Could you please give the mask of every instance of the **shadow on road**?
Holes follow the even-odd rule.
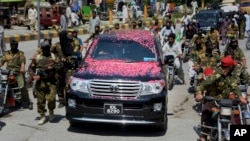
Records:
[[[0,121],[0,132],[2,129],[6,124],[6,123]]]
[[[63,118],[64,120],[65,116],[55,114],[55,118],[54,119],[51,123],[59,123]],[[40,120],[40,117],[36,117],[35,120]],[[47,120],[48,122],[48,118],[49,118],[47,115]]]
[[[120,125],[93,123],[80,123],[78,124],[73,126],[69,126],[68,131],[71,132],[85,134],[89,134],[105,136],[140,136],[145,137],[145,136],[149,137],[160,136],[164,136],[166,133],[166,131],[160,131],[158,130],[154,127],[150,126],[132,125]]]

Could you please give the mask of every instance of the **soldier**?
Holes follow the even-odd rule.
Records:
[[[203,33],[202,29],[198,29],[191,40],[189,44],[189,46],[193,46],[194,42],[195,42],[197,37],[203,37],[201,38],[203,43],[205,43],[206,39],[206,35]]]
[[[245,104],[248,102],[242,96],[239,88],[237,84],[237,79],[234,78],[237,77],[232,74],[234,70],[235,61],[230,57],[228,56],[221,59],[221,64],[219,68],[209,77],[204,81],[197,87],[196,97],[195,97],[197,101],[201,101],[203,98],[203,91],[206,91],[206,95],[212,96],[216,98],[217,99],[227,99],[232,95],[237,95],[242,103]],[[207,126],[212,116],[213,118],[219,110],[216,105],[212,102],[204,102],[204,107],[202,112],[201,123],[205,123]],[[202,135],[201,134],[200,139],[201,140],[206,140],[206,136]],[[204,128],[200,129],[204,132],[205,130]]]
[[[214,28],[216,27],[211,27],[210,32],[207,32],[206,36],[206,40],[210,40],[213,44],[216,44],[216,49],[219,50],[220,50],[219,47],[220,36],[219,31]]]
[[[14,40],[11,40],[10,45],[11,50],[5,51],[3,55],[0,60],[0,67],[2,67],[7,61],[7,70],[13,71],[15,77],[19,88],[20,88],[23,102],[24,109],[27,105],[29,109],[33,109],[33,104],[30,99],[29,96],[25,83],[26,83],[24,78],[26,77],[24,75],[25,71],[25,67],[26,59],[23,51],[20,51],[18,48],[18,42]]]
[[[228,47],[229,48],[227,49],[232,51],[234,55],[234,59],[240,63],[242,63],[242,66],[246,69],[247,67],[246,58],[242,50],[238,47],[238,43],[237,39],[233,38],[232,40],[231,38],[231,41]]]
[[[250,79],[250,75],[247,70],[243,67],[241,63],[237,63],[237,62],[234,58],[234,53],[230,50],[226,50],[224,54],[224,57],[229,56],[233,58],[236,63],[234,64],[236,64],[233,71],[232,72],[233,75],[237,76],[236,79],[238,79],[238,85],[244,84],[248,84],[248,83]]]
[[[74,42],[78,42],[79,43],[74,43],[80,47],[77,48],[79,49],[74,50],[75,52],[79,52],[77,51],[82,52],[83,50],[83,44],[82,39],[78,37],[78,33],[77,30],[74,30],[72,33],[72,34],[75,40],[76,39],[78,40]],[[78,44],[79,44],[80,45],[78,45]]]
[[[204,54],[206,52],[206,48],[202,40],[202,36],[197,36],[195,42],[194,46],[191,48],[193,48],[191,52],[190,53],[190,57],[191,59],[189,61],[189,75],[191,79],[195,74],[194,63],[193,61],[198,59],[200,54]],[[191,80],[193,80],[192,78]]]
[[[55,57],[56,66],[55,64],[56,72],[56,82],[57,94],[59,99],[59,103],[58,108],[60,108],[64,107],[65,103],[65,78],[66,80],[65,75],[65,68],[63,66],[63,62],[65,59],[65,57],[64,56],[59,42],[58,42],[53,45],[52,46],[50,50],[54,55]]]
[[[46,118],[45,115],[47,110],[45,109],[46,101],[49,103],[47,103],[49,111],[49,120],[51,123],[54,119],[54,112],[56,100],[55,96],[56,92],[56,80],[55,76],[56,72],[54,65],[55,63],[55,59],[51,53],[50,50],[50,46],[48,42],[42,42],[41,45],[42,54],[36,56],[35,65],[34,64],[35,68],[36,71],[33,77],[33,79],[37,81],[36,87],[37,95],[37,103],[38,113],[39,113],[41,117],[39,121],[38,120],[38,125],[42,125],[46,122]]]
[[[207,41],[205,45],[206,47],[206,49],[205,53],[199,54],[194,60],[195,65],[199,65],[203,70],[207,67],[215,68],[219,62],[220,61],[220,57],[217,52],[214,51],[213,45],[211,41]]]
[[[69,30],[67,34],[68,41],[70,42],[70,47],[74,48],[73,49],[73,51],[70,55],[66,56],[65,55],[64,67],[66,70],[65,69],[66,74],[65,79],[66,89],[69,87],[67,87],[68,85],[68,81],[70,77],[74,72],[76,68],[78,68],[79,63],[82,59],[82,55],[80,51],[80,45],[78,39],[74,37],[72,33],[74,32],[70,30]]]

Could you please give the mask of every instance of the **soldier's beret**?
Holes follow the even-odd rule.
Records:
[[[223,67],[227,67],[236,65],[236,63],[231,56],[227,56],[221,59],[221,66]]]

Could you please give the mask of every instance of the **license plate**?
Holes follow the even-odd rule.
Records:
[[[122,114],[122,110],[123,108],[121,104],[104,104],[104,113],[107,114]]]

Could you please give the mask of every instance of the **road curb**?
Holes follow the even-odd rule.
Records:
[[[38,32],[33,32],[35,33],[16,34],[4,37],[5,42],[8,43],[13,39],[14,39],[20,42],[24,41],[37,40],[38,38]],[[53,29],[49,31],[44,31],[40,32],[40,35],[41,39],[49,37],[52,38],[58,37],[58,31]],[[77,30],[79,35],[84,35],[89,34],[89,32],[88,28],[84,27],[86,28],[79,28],[75,29]],[[149,26],[153,25],[155,21],[153,20],[143,20],[144,26]],[[130,29],[131,25],[132,24],[120,24],[120,28],[123,29]],[[112,28],[114,27],[114,23],[112,24],[110,24],[101,26],[101,29],[104,30],[108,28]],[[160,27],[163,23],[163,19],[158,19]]]

